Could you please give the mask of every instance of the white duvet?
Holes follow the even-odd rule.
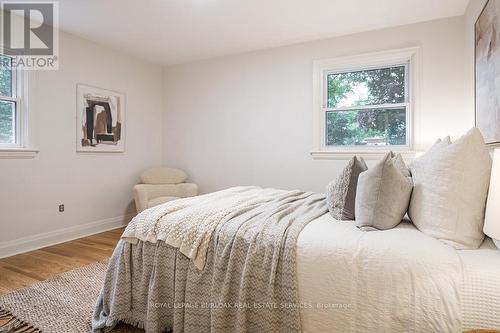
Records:
[[[298,239],[297,266],[297,275],[300,301],[303,305],[301,312],[302,327],[304,332],[462,332],[462,317],[460,301],[462,266],[460,257],[455,249],[423,234],[408,223],[402,223],[396,228],[385,231],[361,232],[352,222],[334,220],[328,213],[307,224]]]
[[[476,250],[463,250],[457,251],[462,261],[463,269],[463,276],[461,288],[461,301],[463,329],[493,329],[500,330],[500,251],[496,248],[491,239],[486,239],[480,248]]]

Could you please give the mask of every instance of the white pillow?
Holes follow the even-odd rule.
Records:
[[[179,169],[162,167],[155,167],[157,168],[152,168],[145,171],[141,174],[141,182],[144,184],[179,184],[185,182],[188,176],[185,172]]]
[[[409,208],[408,215],[418,229],[425,233],[442,241],[458,249],[465,249],[478,248],[484,237],[483,230],[485,208],[492,161],[479,130],[475,128],[452,144],[447,140],[439,141],[424,155],[414,161],[410,166],[414,186]]]

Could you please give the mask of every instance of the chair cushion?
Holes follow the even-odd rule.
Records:
[[[148,208],[150,208],[164,203],[170,201],[174,200],[179,199],[179,197],[163,196],[164,197],[159,197],[152,199],[148,201]]]
[[[142,173],[141,178],[141,182],[144,184],[177,184],[185,182],[187,178],[187,174],[183,171],[179,169],[171,168],[160,167],[154,168],[149,169]]]

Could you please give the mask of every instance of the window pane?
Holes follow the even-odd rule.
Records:
[[[345,73],[331,74],[327,75],[327,107],[332,108],[347,107],[393,103],[405,103],[405,66],[394,67],[359,71]]]
[[[14,124],[15,118],[15,103],[8,101],[4,101],[0,100],[0,144],[15,144],[15,128]]]
[[[11,62],[11,58],[4,56],[0,56],[0,95],[12,97],[12,79]]]
[[[359,145],[372,146],[401,145],[406,145],[406,112],[405,108],[394,108],[390,109],[377,109],[346,111],[326,112],[326,145],[343,146]]]

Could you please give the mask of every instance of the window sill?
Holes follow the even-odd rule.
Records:
[[[30,148],[0,148],[0,159],[24,159],[35,158],[39,151],[38,149]]]
[[[335,150],[337,151],[329,150],[316,150],[310,151],[312,158],[316,160],[347,160],[351,159],[354,155],[362,157],[367,160],[377,160],[383,158],[390,150],[381,150],[365,151],[349,150],[343,151]],[[416,158],[419,152],[413,150],[409,151],[403,151],[393,150],[393,152],[397,154],[401,154],[405,161],[410,161]]]

